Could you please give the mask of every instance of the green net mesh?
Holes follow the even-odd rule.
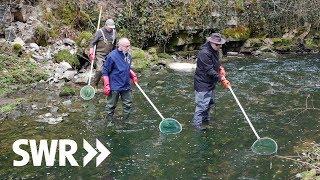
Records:
[[[258,139],[257,139],[251,147],[252,151],[257,154],[262,155],[269,155],[273,154],[277,152],[278,146],[276,142],[273,139],[266,137]]]
[[[93,98],[95,94],[95,90],[92,86],[88,85],[84,86],[83,88],[81,88],[80,92],[80,96],[85,100],[89,100]]]
[[[182,131],[182,127],[180,123],[176,120],[171,118],[166,118],[164,119],[160,122],[159,127],[160,131],[165,134],[176,134],[181,132]]]

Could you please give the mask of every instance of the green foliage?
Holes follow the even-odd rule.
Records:
[[[27,59],[23,58],[19,58],[15,56],[8,56],[1,54],[0,55],[0,95],[9,92],[10,90],[9,86],[12,85],[22,85],[40,81],[40,80],[44,80],[48,78],[48,76],[46,72],[40,68],[35,64]]]
[[[253,38],[254,37],[261,37],[266,35],[267,23],[266,15],[263,11],[262,3],[258,3],[257,1],[252,1],[248,7],[247,5],[246,12],[245,10],[241,17],[241,19],[248,24],[248,28],[251,30]]]
[[[275,46],[282,45],[286,45],[284,46],[291,45],[293,42],[293,40],[288,38],[272,38],[272,40]]]
[[[159,53],[158,56],[159,58],[166,59],[172,59],[172,56],[166,53]]]
[[[272,42],[274,43],[273,45],[275,50],[282,52],[287,52],[295,49],[295,41],[293,39],[285,38],[272,38]]]
[[[6,104],[0,107],[0,112],[2,113],[6,113],[10,112],[16,108],[17,103],[9,103],[7,104]]]
[[[57,19],[61,20],[64,26],[65,25],[70,26],[75,28],[79,30],[84,30],[90,27],[90,23],[89,18],[90,20],[90,15],[86,13],[83,9],[84,7],[83,2],[80,2],[72,0],[66,0],[64,1],[58,1],[58,5],[54,12],[56,12],[52,15]]]
[[[89,46],[90,42],[93,37],[93,34],[91,32],[87,31],[82,31],[84,32],[81,32],[79,36],[78,36],[76,40],[76,44],[80,47],[83,47],[84,48]]]
[[[235,10],[239,13],[243,13],[245,10],[244,4],[244,0],[235,0]]]
[[[158,55],[157,54],[157,49],[153,47],[149,49],[148,52],[151,56],[151,61],[158,61],[159,59]]]
[[[133,48],[132,50],[132,54],[133,64],[134,68],[138,70],[139,71],[140,71],[147,68],[148,67],[149,67],[151,62],[150,61],[148,58],[148,55],[141,49],[137,48]]]
[[[206,29],[215,22],[215,19],[207,15],[212,12],[215,6],[214,2],[209,0],[191,1],[157,1],[137,0],[135,1],[126,1],[123,10],[116,20],[121,28],[130,30],[129,38],[134,39],[133,43],[137,46],[141,47],[145,47],[152,44],[163,45],[177,32],[180,30],[191,29],[189,30],[198,29]]]
[[[22,52],[22,46],[21,45],[16,43],[16,44],[13,45],[13,52],[18,55],[20,55]]]
[[[35,33],[34,37],[36,37],[36,40],[35,40],[38,45],[42,46],[46,46],[48,45],[48,41],[49,37],[46,31],[45,27],[41,26],[38,26],[37,28],[36,26]]]
[[[296,42],[292,39],[286,38],[271,38],[272,40],[274,49],[281,52],[287,52],[293,50],[295,48],[295,44],[293,43]]]
[[[76,94],[76,89],[74,87],[67,85],[65,86],[64,86],[59,94],[59,96],[72,96]]]
[[[61,50],[57,53],[54,55],[54,61],[57,63],[59,63],[63,61],[68,62],[72,67],[76,67],[80,65],[80,63],[78,59],[77,60],[77,56],[70,53],[69,50],[65,49],[64,49],[62,50]]]
[[[315,49],[319,48],[319,47],[314,39],[315,38],[307,38],[306,37],[305,42],[306,47],[311,49]]]
[[[249,39],[250,35],[251,32],[249,28],[243,26],[240,26],[232,28],[227,28],[223,30],[223,35],[228,38],[232,38],[236,40],[245,40]]]
[[[10,93],[12,90],[8,87],[6,87],[0,86],[0,96],[4,95],[5,94]]]

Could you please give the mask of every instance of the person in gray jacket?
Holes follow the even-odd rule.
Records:
[[[96,69],[94,80],[93,80],[95,88],[98,89],[98,85],[102,76],[102,72],[101,72],[105,59],[105,58],[116,46],[116,42],[117,34],[115,28],[115,24],[113,20],[109,19],[105,21],[105,26],[98,30],[95,34],[94,38],[91,42],[90,47],[89,57],[90,61],[95,63]],[[96,49],[94,53],[94,50],[94,46],[96,46]]]

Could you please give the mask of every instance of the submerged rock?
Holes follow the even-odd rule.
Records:
[[[45,113],[47,114],[39,115],[37,120],[35,121],[40,122],[44,122],[50,124],[57,124],[63,121],[63,118],[61,117],[65,116],[64,114],[60,115],[59,115],[56,117],[54,116],[50,113]]]
[[[171,63],[167,66],[169,66],[169,68],[175,71],[182,72],[194,72],[196,68],[196,64],[188,63]]]

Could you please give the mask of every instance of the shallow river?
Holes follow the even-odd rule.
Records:
[[[161,119],[144,98],[135,86],[133,90],[135,110],[129,122],[123,122],[119,119],[115,122],[106,122],[104,118],[105,109],[104,95],[98,93],[92,101],[81,101],[82,112],[73,112],[56,126],[34,121],[35,117],[24,116],[14,121],[10,120],[0,121],[0,179],[10,178],[85,179],[152,179],[156,177],[162,179],[286,179],[293,178],[298,172],[302,171],[294,162],[278,158],[277,156],[260,156],[253,153],[250,148],[256,138],[249,126],[230,92],[219,87],[216,88],[216,106],[211,113],[213,121],[205,132],[196,132],[191,125],[194,109],[193,74],[186,74],[170,72],[164,73],[145,74],[140,79],[140,85],[165,117],[171,117],[178,120],[183,126],[182,133],[175,135],[164,135],[159,132],[158,126]],[[294,148],[305,142],[320,142],[320,135],[319,130],[320,120],[320,56],[312,55],[307,55],[277,59],[237,59],[224,63],[226,69],[234,91],[242,104],[258,133],[262,137],[271,137],[277,142],[279,147],[277,155],[286,156],[295,155]],[[54,167],[33,167],[31,161],[24,167],[13,167],[13,161],[22,159],[12,151],[11,147],[14,140],[23,139],[72,139],[78,143],[78,150],[75,157],[80,166],[72,167],[68,164],[64,167],[58,167],[58,156]],[[93,159],[87,166],[82,167],[82,159],[86,154],[82,147],[83,138],[94,146],[96,137],[112,152],[110,156],[96,168]],[[35,101],[39,102],[50,101],[45,95],[39,95]],[[30,152],[28,146],[21,147]],[[116,113],[121,115],[121,110]]]

